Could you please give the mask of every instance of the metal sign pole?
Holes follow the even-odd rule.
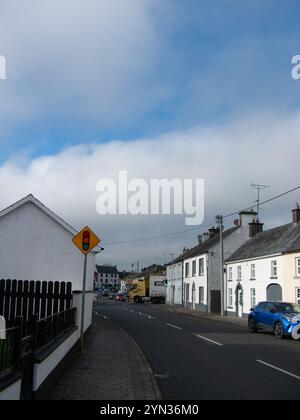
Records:
[[[85,303],[86,289],[86,285],[87,265],[87,258],[88,254],[87,253],[84,257],[84,261],[83,280],[82,301],[81,310],[81,343],[80,347],[82,353],[83,350],[84,344],[84,331],[85,311]]]

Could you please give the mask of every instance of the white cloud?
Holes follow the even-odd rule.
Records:
[[[216,214],[240,209],[254,202],[255,194],[250,187],[251,181],[272,185],[272,189],[267,192],[268,196],[277,194],[300,183],[298,172],[298,151],[300,138],[300,113],[289,116],[267,115],[254,115],[223,126],[207,127],[196,127],[187,131],[166,133],[158,138],[127,141],[112,141],[106,144],[92,144],[70,148],[54,156],[46,156],[35,159],[22,166],[19,161],[10,160],[0,167],[0,185],[1,195],[0,206],[4,207],[31,192],[56,212],[78,228],[86,224],[92,225],[103,238],[103,244],[171,232],[185,229],[184,217],[172,216],[99,216],[96,212],[96,183],[101,178],[116,178],[120,169],[128,170],[130,178],[204,178],[206,183],[206,223],[211,222]],[[179,251],[183,245],[192,245],[198,232],[194,231],[184,235],[165,238],[158,240],[119,246],[107,247],[101,259],[125,266],[138,259],[146,264],[152,261],[163,262],[163,252]],[[269,226],[290,221],[290,211],[300,193],[299,192],[264,207],[263,218]]]
[[[12,0],[1,5],[0,26],[0,52],[7,58],[7,81],[1,85],[0,98],[0,121],[2,125],[25,121],[33,121],[38,118],[50,116],[54,118],[62,113],[67,117],[75,117],[84,122],[91,121],[103,126],[123,122],[133,114],[137,118],[157,100],[165,96],[167,92],[163,86],[155,84],[151,75],[160,57],[162,45],[155,26],[153,14],[148,0],[131,0],[127,2],[122,0],[71,0],[44,2],[37,0]]]

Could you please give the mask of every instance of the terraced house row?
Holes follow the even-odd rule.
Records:
[[[219,314],[221,310],[222,295],[224,300],[223,306],[227,315],[242,317],[247,315],[252,307],[261,301],[286,301],[300,304],[300,209],[298,204],[292,212],[292,221],[288,224],[264,231],[264,224],[259,222],[256,211],[241,212],[239,222],[233,227],[223,231],[224,263],[224,276],[222,280],[221,271],[221,259],[220,230],[213,228],[198,237],[198,244],[191,249],[186,249],[167,266],[167,302],[172,305],[179,305],[195,310]],[[224,293],[222,293],[222,281]]]

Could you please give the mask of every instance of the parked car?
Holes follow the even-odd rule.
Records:
[[[110,291],[109,294],[109,300],[114,300],[117,293],[114,291]]]
[[[272,331],[276,337],[282,339],[287,336],[292,336],[295,338],[300,332],[300,305],[281,302],[260,302],[253,310],[252,308],[248,318],[248,325],[251,333],[256,333],[259,329],[263,329]]]
[[[127,297],[126,297],[124,292],[118,292],[116,295],[115,300],[121,302],[125,302],[127,301]]]

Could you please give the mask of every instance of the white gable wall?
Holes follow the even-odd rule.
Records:
[[[72,234],[51,218],[34,204],[29,202],[0,218],[0,236],[1,240],[0,255],[0,278],[11,279],[50,281],[71,281],[73,290],[82,290],[83,274],[83,265],[84,257],[72,242]],[[88,279],[87,290],[93,290],[93,280],[95,261],[95,254],[88,255]]]

